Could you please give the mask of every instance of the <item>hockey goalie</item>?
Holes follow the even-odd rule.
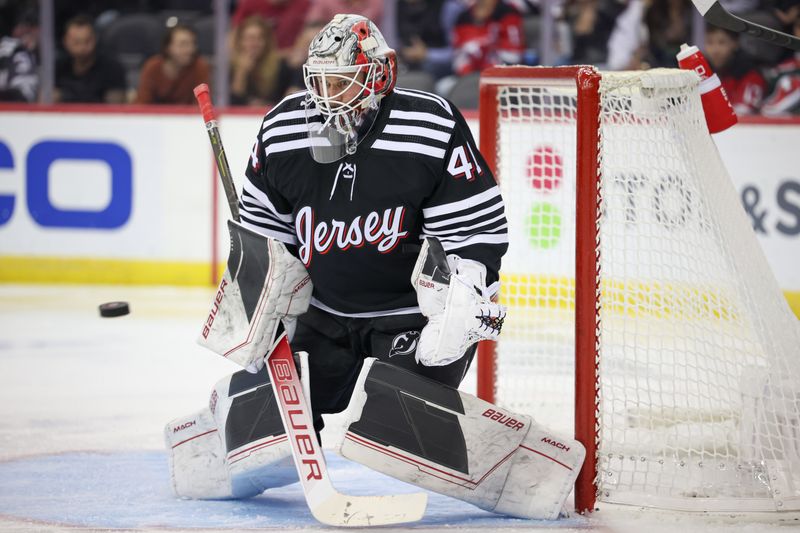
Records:
[[[461,114],[449,101],[431,93],[396,88],[396,57],[372,22],[358,15],[337,15],[312,41],[303,73],[307,90],[285,98],[264,117],[256,137],[239,202],[241,223],[229,222],[232,246],[226,271],[199,342],[246,368],[216,383],[208,407],[166,425],[173,488],[178,496],[192,498],[245,498],[299,480],[286,430],[265,364],[276,328],[285,328],[310,404],[316,436],[323,428],[322,414],[344,413],[339,442],[324,443],[348,459],[407,482],[472,503],[482,509],[518,517],[557,519],[584,458],[583,446],[571,439],[553,434],[530,418],[495,406],[457,389],[472,362],[478,341],[499,336],[506,310],[492,300],[498,288],[500,261],[508,246],[502,198]]]

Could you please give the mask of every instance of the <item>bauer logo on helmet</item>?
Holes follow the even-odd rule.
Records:
[[[377,110],[381,99],[393,90],[396,80],[396,53],[387,44],[381,33],[371,21],[362,15],[337,15],[313,39],[309,47],[308,58],[303,68],[304,80],[308,93],[308,99],[325,119],[321,128],[317,128],[317,135],[325,131],[329,144],[346,147],[346,153],[354,153],[359,131],[368,131],[370,124],[367,119],[370,111]],[[321,159],[314,155],[319,162],[328,162],[344,155],[344,151]],[[331,131],[341,135],[341,142],[331,135]]]

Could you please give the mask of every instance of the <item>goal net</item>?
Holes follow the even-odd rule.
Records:
[[[510,244],[502,266],[501,302],[508,306],[508,317],[500,341],[480,347],[479,395],[507,408],[529,414],[540,423],[576,436],[587,446],[587,459],[576,489],[576,505],[581,510],[593,508],[595,500],[687,510],[746,511],[800,509],[800,328],[774,279],[707,128],[693,72],[663,69],[628,73],[600,73],[589,67],[530,68],[497,66],[481,78],[481,150],[496,173],[505,200]]]

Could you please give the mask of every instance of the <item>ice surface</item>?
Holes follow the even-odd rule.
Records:
[[[194,343],[213,294],[212,289],[0,285],[0,532],[129,530],[143,531],[310,530],[326,529],[311,518],[298,485],[273,490],[247,501],[189,501],[175,499],[170,492],[162,433],[163,424],[177,416],[195,411],[204,404],[215,381],[239,368]],[[606,506],[589,518],[578,516],[554,522],[528,521],[497,516],[461,502],[432,494],[424,521],[398,528],[382,528],[378,531],[578,531],[597,530],[609,532],[782,531],[800,527],[797,515],[752,515],[710,516]],[[340,491],[355,494],[382,494],[417,490],[328,453],[333,481]],[[131,315],[117,318],[100,318],[97,305],[116,300],[130,301]],[[474,388],[474,378],[470,377],[465,388]]]

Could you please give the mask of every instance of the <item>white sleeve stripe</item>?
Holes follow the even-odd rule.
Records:
[[[399,94],[414,97],[425,99],[435,102],[448,112],[452,116],[452,110],[446,100],[436,95],[422,91],[418,91],[406,90],[395,88],[394,91]]]
[[[262,131],[273,124],[278,122],[292,120],[319,115],[319,111],[316,109],[309,110],[301,109],[299,110],[291,111],[280,113],[263,122],[262,127]]]
[[[390,134],[405,135],[423,137],[436,140],[448,144],[451,134],[449,133],[427,128],[415,126],[409,126],[389,124],[384,128],[383,133]]]
[[[469,220],[473,220],[481,216],[500,210],[504,212],[504,206],[498,198],[498,201],[487,207],[478,211],[468,213],[462,216],[452,217],[434,222],[424,222],[424,227],[432,229],[438,228]]]
[[[284,228],[293,231],[292,226],[289,224],[278,219],[272,214],[264,210],[257,209],[251,206],[240,204],[240,212],[247,215],[249,217],[255,219],[262,220],[266,223],[270,223],[276,227]]]
[[[444,235],[453,234],[486,226],[488,226],[496,222],[505,218],[505,214],[501,212],[501,214],[493,218],[470,225],[453,228],[449,228],[441,230],[433,230],[424,224],[422,229],[426,234],[435,235]]]
[[[274,238],[284,243],[295,245],[297,244],[296,237],[282,232],[273,231],[249,222],[245,219],[241,219],[240,222],[242,226],[265,236]]]
[[[293,223],[293,218],[291,214],[283,214],[277,211],[277,210],[264,192],[257,188],[249,179],[244,179],[243,192],[245,192],[252,197],[259,203],[264,206],[267,210],[272,212],[278,218],[282,221],[289,223]]]
[[[462,248],[476,244],[508,244],[508,236],[506,232],[501,234],[493,235],[486,235],[482,234],[473,236],[466,240],[459,242],[451,242],[443,241],[442,244],[444,251],[449,251]]]
[[[302,124],[282,126],[271,128],[264,132],[261,138],[262,142],[274,137],[300,133],[308,133],[309,129],[309,123],[302,123]]]
[[[491,188],[483,192],[462,200],[427,208],[423,208],[423,214],[425,218],[431,218],[442,215],[459,212],[476,206],[496,197],[500,196],[500,188],[496,185]]]
[[[326,138],[315,137],[315,138],[306,137],[305,138],[277,143],[267,145],[265,149],[265,156],[275,153],[314,146],[331,146],[330,141]]]
[[[453,128],[455,125],[455,121],[441,117],[431,113],[421,112],[416,112],[396,110],[390,110],[390,119],[412,120],[428,122],[444,126],[448,128]]]
[[[486,231],[465,236],[436,236],[443,243],[447,242],[454,243],[466,241],[475,237],[494,235],[503,235],[507,240],[507,222],[501,225]]]
[[[273,226],[277,230],[286,231],[289,233],[294,233],[293,226],[276,220],[270,216],[265,216],[260,213],[254,212],[246,209],[241,212],[241,216],[245,216],[249,219]]]
[[[400,152],[406,152],[419,153],[441,159],[443,159],[445,155],[445,149],[430,146],[418,143],[391,141],[379,139],[373,143],[372,148]]]

